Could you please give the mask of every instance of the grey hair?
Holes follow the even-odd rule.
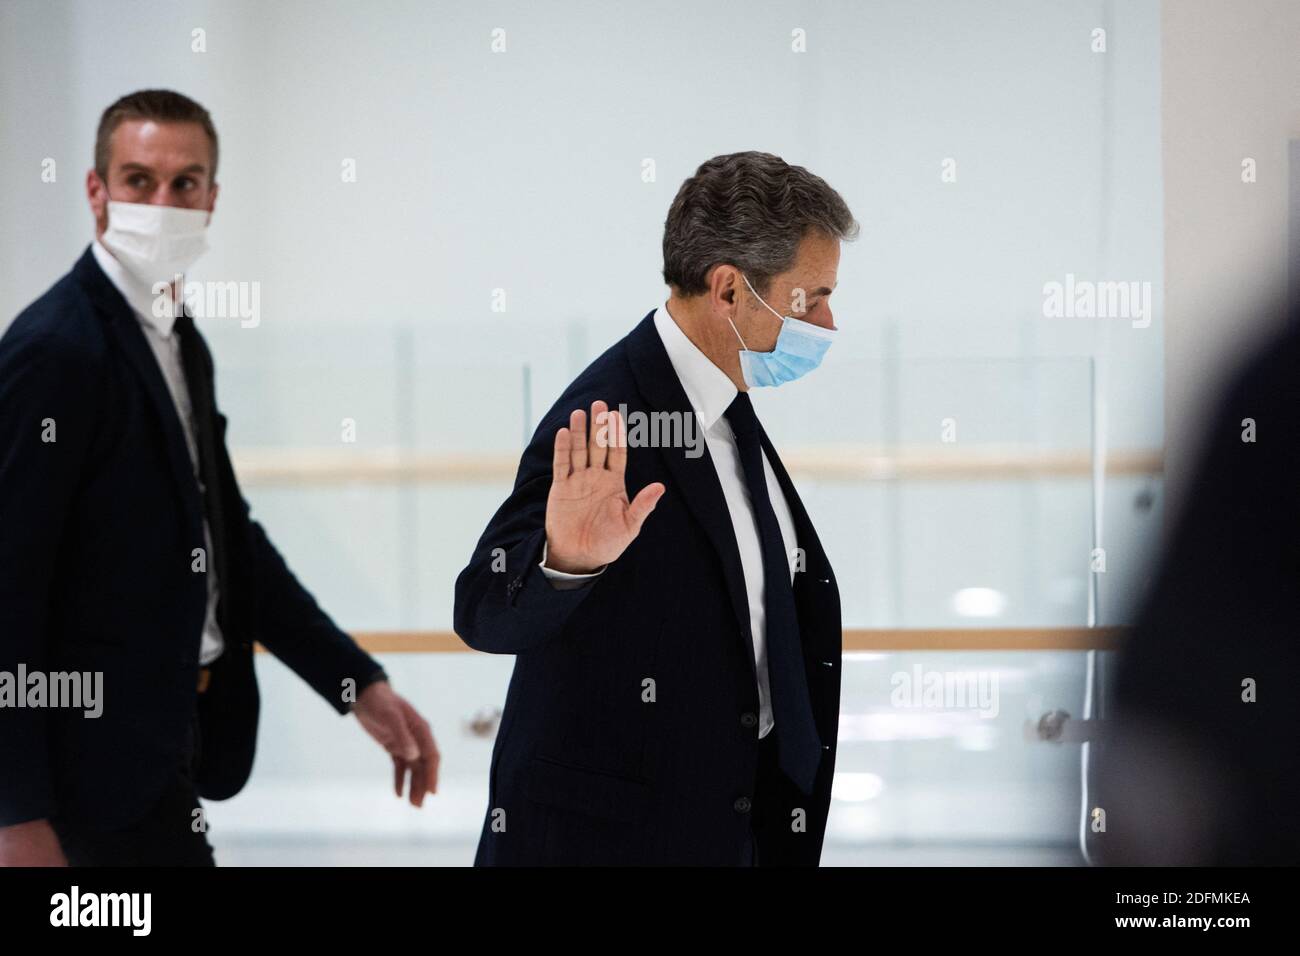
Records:
[[[708,272],[719,263],[732,264],[745,274],[760,295],[765,295],[772,278],[793,266],[799,243],[811,228],[831,237],[852,241],[860,228],[841,196],[823,180],[802,167],[789,165],[776,155],[749,151],[714,157],[701,165],[681,186],[668,212],[663,236],[663,280],[687,297],[708,291]]]

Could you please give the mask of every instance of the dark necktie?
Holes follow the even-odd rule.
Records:
[[[199,475],[202,488],[203,505],[214,554],[209,556],[209,568],[215,571],[223,594],[229,594],[230,580],[227,572],[225,524],[221,498],[216,446],[216,427],[213,384],[203,356],[203,347],[191,316],[181,315],[175,320],[174,331],[179,337],[180,353],[194,420],[195,437],[199,458]],[[217,606],[219,615],[224,600]]]
[[[806,793],[811,793],[821,755],[821,742],[814,721],[803,659],[795,600],[790,580],[790,568],[778,521],[769,494],[763,462],[760,427],[747,392],[739,392],[725,414],[734,432],[753,511],[758,527],[762,553],[767,661],[780,769]]]

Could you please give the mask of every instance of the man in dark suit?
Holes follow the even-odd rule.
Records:
[[[213,858],[198,797],[225,799],[240,791],[252,770],[259,703],[251,649],[260,640],[341,714],[351,713],[393,755],[399,798],[409,773],[412,804],[435,789],[438,755],[428,724],[388,686],[382,669],[329,619],[295,577],[247,509],[225,448],[226,421],[216,408],[211,354],[180,301],[183,271],[205,247],[204,231],[216,200],[217,137],[207,110],[176,92],[150,90],[123,97],[102,116],[87,187],[97,237],[70,272],[20,314],[0,341],[0,828],[0,865],[122,864],[211,865]],[[102,699],[90,709],[36,693],[73,674],[102,681]]]
[[[513,492],[493,517],[456,585],[455,627],[471,648],[517,656],[491,764],[490,797],[476,864],[608,864],[817,865],[824,836],[837,743],[842,624],[835,576],[794,486],[753,410],[748,389],[785,383],[817,366],[835,331],[829,301],[836,279],[841,243],[858,229],[843,199],[821,179],[768,154],[749,152],[710,159],[682,185],[667,218],[663,246],[669,299],[590,365],[548,411],[521,460]],[[787,315],[769,303],[790,303]]]

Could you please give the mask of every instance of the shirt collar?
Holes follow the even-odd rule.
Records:
[[[722,417],[738,393],[738,389],[729,377],[690,340],[670,314],[666,303],[655,311],[654,324],[676,373],[701,425],[707,431]]]
[[[129,272],[97,238],[92,244],[92,252],[99,266],[116,289],[120,292],[139,320],[153,326],[164,338],[170,336],[176,317],[172,309],[163,310],[165,314],[159,317],[154,310],[155,297],[150,286],[144,283]]]

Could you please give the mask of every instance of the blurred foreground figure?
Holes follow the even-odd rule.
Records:
[[[1136,628],[1120,654],[1115,691],[1118,736],[1102,751],[1098,806],[1105,810],[1106,832],[1092,836],[1104,863],[1124,865],[1294,865],[1300,862],[1300,469],[1300,317],[1293,314],[1286,328],[1238,375],[1216,410],[1197,471],[1197,479],[1166,550]]]

